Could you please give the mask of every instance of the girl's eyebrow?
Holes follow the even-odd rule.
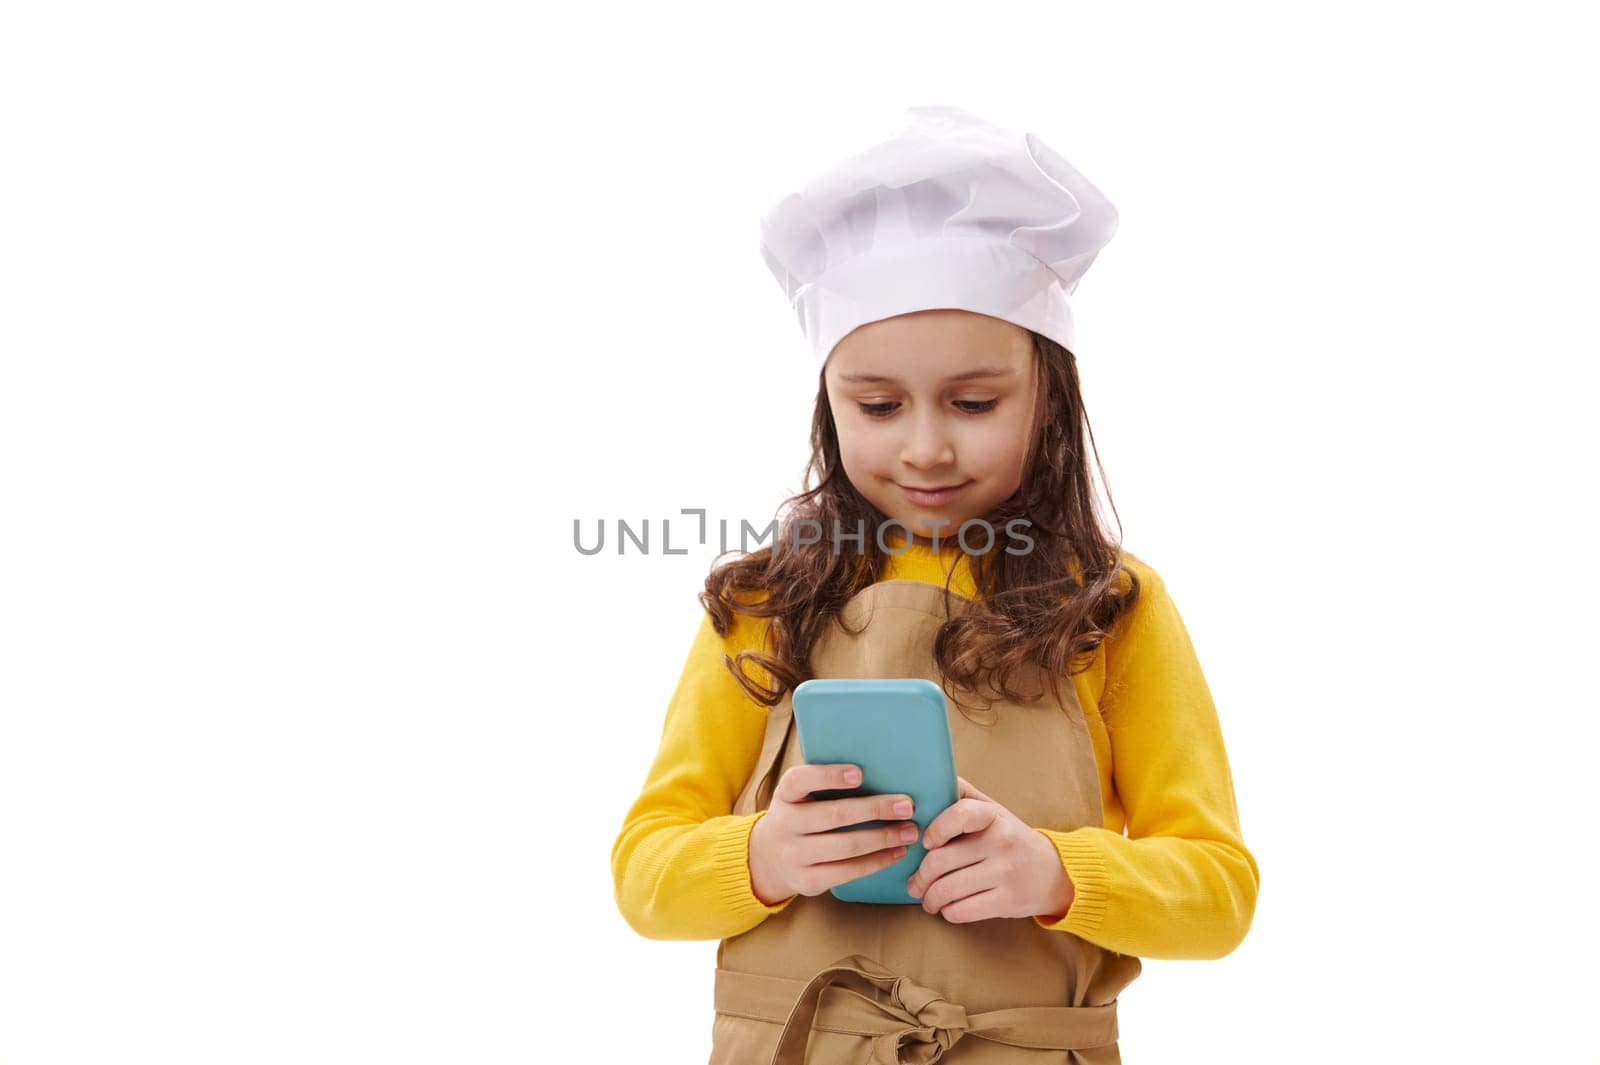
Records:
[[[950,382],[982,378],[1012,376],[1016,372],[1014,368],[989,366],[968,371],[946,378]],[[841,381],[853,383],[884,383],[899,384],[898,379],[891,376],[866,373],[842,373],[838,376]]]

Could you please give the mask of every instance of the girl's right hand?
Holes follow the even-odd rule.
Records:
[[[921,832],[911,818],[914,809],[895,810],[896,801],[911,801],[903,794],[870,795],[818,800],[810,798],[811,792],[858,787],[861,780],[845,775],[858,768],[849,764],[798,764],[786,771],[778,781],[767,813],[754,824],[749,837],[748,862],[753,893],[769,907],[798,893],[811,897],[889,865],[903,856]],[[879,819],[895,823],[849,831],[828,830]]]

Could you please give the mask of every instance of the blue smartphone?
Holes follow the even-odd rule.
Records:
[[[809,764],[851,763],[862,767],[862,784],[854,788],[821,790],[811,793],[816,800],[879,794],[908,794],[912,799],[919,838],[908,845],[907,853],[890,865],[829,889],[840,901],[885,904],[922,904],[906,891],[906,883],[927,854],[919,836],[936,816],[958,800],[958,784],[945,695],[939,685],[922,678],[810,679],[795,687],[792,703],[804,761]],[[829,830],[851,831],[890,824],[895,821],[873,820]]]

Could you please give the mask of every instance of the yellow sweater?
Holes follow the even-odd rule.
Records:
[[[1106,823],[1065,832],[1037,829],[1053,842],[1075,890],[1072,904],[1056,924],[1033,917],[1045,929],[1068,931],[1116,952],[1150,958],[1213,959],[1227,955],[1241,942],[1252,921],[1259,884],[1257,863],[1242,841],[1231,776],[1216,711],[1185,626],[1156,571],[1125,551],[1125,562],[1142,580],[1140,600],[1100,645],[1088,670],[1072,678],[1093,738]],[[726,640],[718,636],[703,612],[681,678],[667,708],[658,753],[611,849],[616,903],[630,926],[644,937],[667,940],[723,939],[749,930],[794,900],[767,906],[752,893],[748,864],[749,831],[766,810],[740,817],[729,813],[756,762],[764,734],[766,709],[748,697],[723,664],[722,655],[761,649],[767,619],[738,615]],[[965,556],[955,544],[934,550],[916,543],[891,560],[883,579],[915,579],[943,585],[953,565],[952,591],[975,595]]]

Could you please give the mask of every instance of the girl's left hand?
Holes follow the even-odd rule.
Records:
[[[923,910],[957,924],[998,917],[1027,917],[1043,914],[1059,917],[1071,906],[1072,884],[1051,841],[958,775],[959,799],[930,822],[921,840],[928,852],[906,887],[909,893],[922,899]]]

